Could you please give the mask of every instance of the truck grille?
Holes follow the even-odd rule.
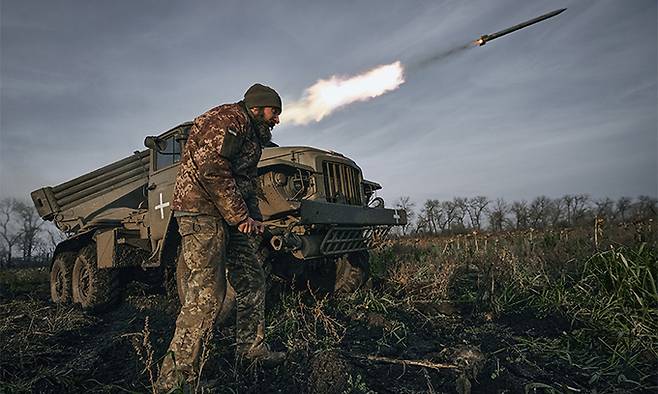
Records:
[[[335,227],[330,229],[323,240],[320,247],[320,252],[324,255],[331,255],[347,253],[363,250],[371,249],[378,245],[386,238],[391,226],[373,226],[369,227]]]
[[[347,165],[333,162],[325,161],[323,167],[326,201],[332,203],[341,203],[351,205],[362,205],[360,185],[359,170]]]

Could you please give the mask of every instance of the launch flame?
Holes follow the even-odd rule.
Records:
[[[333,76],[328,79],[321,79],[305,90],[302,98],[284,106],[284,110],[281,116],[281,122],[302,125],[315,121],[319,121],[339,108],[358,101],[365,101],[396,89],[404,82],[404,68],[400,61],[376,67],[362,74],[350,77]]]

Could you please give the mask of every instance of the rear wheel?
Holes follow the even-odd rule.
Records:
[[[328,258],[305,261],[292,258],[282,259],[277,266],[276,271],[283,277],[300,289],[310,288],[311,290],[326,293],[348,294],[354,292],[366,283],[369,277],[369,255],[367,251],[362,251],[343,255],[337,258]]]
[[[113,269],[100,269],[97,264],[96,245],[92,243],[81,249],[76,259],[73,267],[72,282],[72,291],[73,301],[80,304],[83,309],[97,311],[105,309],[115,304],[119,297],[120,284],[117,271]]]
[[[72,273],[76,255],[74,252],[63,252],[55,256],[50,273],[50,288],[51,298],[54,303],[67,304],[72,301]]]

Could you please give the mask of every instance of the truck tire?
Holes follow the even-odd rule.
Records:
[[[369,277],[369,253],[366,251],[360,251],[342,256],[335,261],[335,276],[334,293],[345,294],[353,293],[366,283]]]
[[[179,252],[176,269],[176,282],[178,295],[181,306],[183,305],[188,284],[189,270],[184,261],[183,255]],[[226,281],[226,294],[220,310],[218,314],[216,322],[220,324],[224,323],[235,311],[236,301],[236,295],[235,291],[227,279]]]
[[[78,254],[73,267],[72,284],[72,290],[73,302],[80,304],[83,309],[93,311],[102,311],[114,305],[118,301],[120,286],[118,272],[114,269],[100,269],[97,264],[96,245],[93,243],[82,248]]]
[[[50,288],[51,300],[56,303],[63,304],[69,304],[72,300],[72,275],[73,267],[76,256],[75,252],[63,252],[54,257],[50,272]]]

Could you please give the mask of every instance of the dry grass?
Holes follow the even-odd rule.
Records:
[[[123,334],[122,337],[129,337],[133,347],[140,361],[143,365],[143,370],[139,373],[142,375],[146,374],[153,393],[156,394],[156,388],[155,384],[158,373],[158,368],[154,360],[154,349],[151,340],[151,332],[149,326],[149,318],[148,315],[145,319],[144,327],[140,333],[133,333]]]
[[[380,277],[405,297],[426,296],[429,300],[443,294],[430,291],[441,283],[437,274],[427,267],[436,268],[452,278],[452,289],[448,298],[455,300],[469,300],[485,319],[530,313],[539,318],[557,316],[569,323],[563,336],[557,339],[525,339],[519,346],[524,355],[541,358],[545,355],[556,355],[589,377],[588,384],[600,384],[604,390],[620,385],[633,389],[649,389],[655,376],[655,362],[658,358],[658,276],[657,231],[655,222],[607,226],[598,220],[592,228],[515,232],[495,235],[469,234],[446,238],[407,238],[391,244],[375,258],[385,266],[378,268]],[[428,286],[426,278],[433,276],[433,283]]]
[[[359,393],[382,392],[452,392],[521,390],[551,392],[617,392],[654,390],[658,316],[656,224],[652,222],[623,227],[598,224],[589,228],[543,232],[531,231],[497,234],[471,234],[446,238],[408,238],[390,241],[371,255],[372,286],[341,297],[322,296],[310,289],[303,291],[284,290],[267,311],[267,341],[290,352],[284,365],[274,369],[249,369],[234,362],[234,340],[231,327],[217,327],[204,343],[199,375],[194,388],[198,392],[251,392],[258,391]],[[47,287],[28,274],[11,273],[12,298],[3,298],[0,309],[0,391],[150,391],[173,330],[176,308],[162,306],[163,296],[132,294],[114,315],[90,316],[76,309],[47,304]],[[28,296],[36,289],[37,299]]]
[[[267,331],[269,336],[282,336],[288,349],[293,351],[298,350],[310,351],[315,348],[329,349],[334,347],[343,340],[346,330],[345,326],[335,317],[330,309],[330,298],[326,296],[319,296],[310,289],[307,293],[291,293],[282,300],[281,308],[282,316],[271,324]]]
[[[74,332],[95,323],[95,319],[70,306],[44,305],[42,301],[35,299],[16,300],[0,304],[0,338],[4,338],[0,343],[0,382],[7,382],[12,391],[20,392],[29,389],[33,383],[46,376],[55,381],[66,383],[71,367],[64,367],[56,364],[56,360],[74,354],[77,350],[56,344],[57,338],[64,332]],[[31,380],[20,379],[24,371],[37,368],[40,370],[40,376],[34,376]],[[52,359],[53,363],[47,361]]]

